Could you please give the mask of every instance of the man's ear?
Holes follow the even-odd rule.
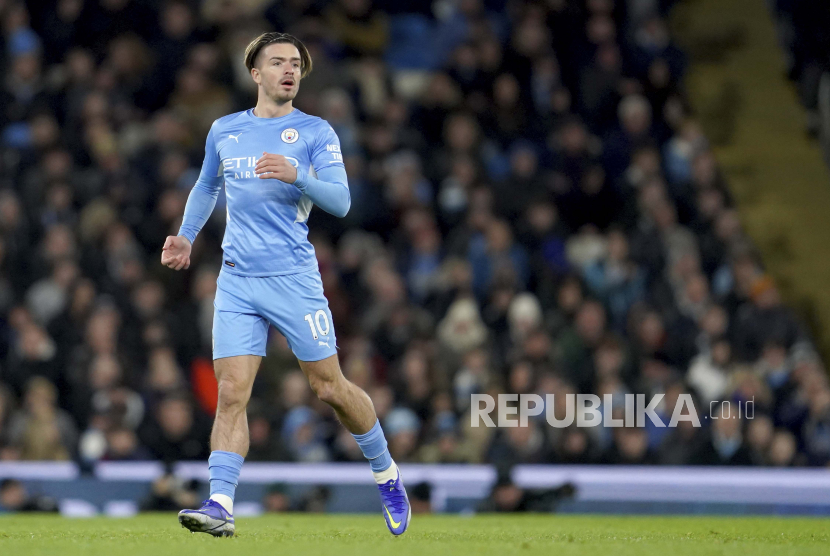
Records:
[[[254,66],[251,70],[251,75],[255,83],[260,84],[261,80],[261,75],[259,70],[255,67]]]

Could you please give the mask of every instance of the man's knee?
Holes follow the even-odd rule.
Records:
[[[344,378],[328,380],[317,378],[310,378],[310,384],[317,397],[322,401],[330,405],[337,404],[341,396],[341,393],[344,386],[341,382],[345,382]]]
[[[246,408],[250,394],[248,385],[237,379],[230,377],[223,377],[218,382],[218,406],[220,410],[235,411],[241,411]]]

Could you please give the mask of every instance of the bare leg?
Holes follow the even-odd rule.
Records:
[[[370,463],[374,479],[378,483],[387,527],[396,536],[406,531],[411,519],[411,508],[397,467],[386,449],[386,443],[380,427],[370,434],[377,422],[377,418],[372,401],[363,390],[346,379],[342,374],[337,356],[334,355],[326,359],[315,362],[300,361],[300,365],[316,395],[324,402],[333,408],[339,420],[354,435],[366,435],[360,439],[356,438],[358,444]],[[370,456],[367,451],[375,455]]]
[[[333,355],[320,361],[310,362],[299,361],[300,365],[309,382],[311,387],[320,399],[332,407],[341,423],[353,434],[365,434],[373,427],[377,419],[373,404],[368,395],[360,388],[346,379],[341,372],[337,355]]]
[[[252,386],[261,361],[261,356],[243,355],[214,360],[214,367],[219,389],[217,410],[211,436],[211,449],[236,453],[242,456],[246,456],[249,448],[249,436],[246,409],[251,395]]]

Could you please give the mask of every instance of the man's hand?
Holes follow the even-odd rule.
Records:
[[[259,159],[255,168],[255,173],[262,179],[277,179],[287,183],[293,184],[297,177],[297,170],[284,156],[277,154],[263,153],[263,156]]]
[[[169,268],[176,270],[187,269],[190,265],[191,243],[186,237],[180,236],[168,236],[163,246],[161,258],[161,263]]]

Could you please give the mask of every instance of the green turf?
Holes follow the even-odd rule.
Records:
[[[239,520],[237,538],[217,539],[202,534],[191,534],[179,527],[174,515],[155,514],[126,519],[66,519],[54,516],[0,516],[0,555],[109,556],[151,556],[203,554],[221,556],[297,555],[426,556],[479,554],[498,555],[512,554],[587,555],[625,555],[652,556],[743,554],[756,556],[830,554],[830,520],[798,518],[658,517],[560,516],[525,515],[460,517],[456,516],[415,516],[410,530],[402,537],[394,538],[387,532],[381,516],[323,515],[276,515]]]

